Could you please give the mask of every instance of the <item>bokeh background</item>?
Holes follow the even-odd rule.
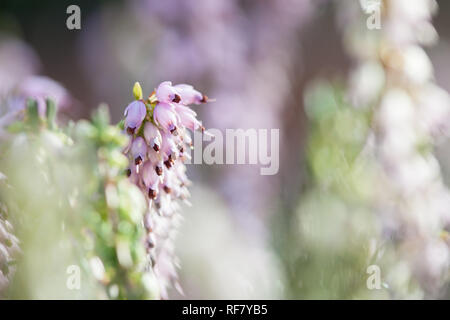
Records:
[[[2,0],[0,4],[0,92],[4,92],[33,75],[48,76],[66,88],[69,98],[63,109],[64,117],[74,119],[86,118],[101,101],[109,105],[114,123],[120,121],[125,107],[132,100],[131,87],[138,80],[149,94],[160,81],[170,80],[176,83],[189,83],[216,100],[212,104],[198,106],[196,110],[207,128],[280,128],[280,171],[274,176],[260,176],[258,165],[188,165],[188,171],[192,182],[192,207],[184,209],[184,221],[179,231],[177,246],[183,295],[173,290],[171,298],[386,298],[392,295],[386,287],[374,293],[366,288],[366,270],[365,249],[358,244],[376,228],[370,197],[375,190],[370,171],[365,169],[356,177],[344,170],[346,163],[338,160],[339,149],[352,154],[362,150],[369,125],[365,115],[340,109],[339,98],[344,95],[347,81],[355,62],[346,45],[346,25],[350,24],[351,13],[360,10],[358,1],[296,0],[224,0],[48,1]],[[432,21],[440,37],[436,45],[426,49],[433,64],[437,84],[450,92],[450,2],[438,0],[439,12]],[[443,140],[436,150],[445,184],[450,183],[450,144]],[[68,30],[66,9],[72,3],[81,7],[81,30]],[[336,192],[323,192],[328,178],[335,176]],[[320,115],[334,104],[338,105],[331,120]],[[409,272],[396,264],[398,278]],[[351,146],[345,138],[351,128]],[[444,287],[439,296],[448,296]],[[356,185],[347,189],[348,181]]]

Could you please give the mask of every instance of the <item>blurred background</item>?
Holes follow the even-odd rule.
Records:
[[[353,15],[361,10],[358,1],[296,0],[222,0],[50,1],[2,0],[0,4],[0,95],[35,76],[49,77],[62,86],[60,105],[64,116],[71,119],[87,118],[93,109],[103,102],[109,105],[114,123],[120,121],[125,107],[132,100],[131,87],[138,80],[148,95],[160,81],[169,80],[175,83],[189,83],[217,101],[195,107],[205,127],[222,129],[231,128],[280,129],[280,171],[274,176],[261,176],[258,165],[188,165],[188,176],[193,180],[191,206],[183,209],[184,221],[179,231],[177,246],[183,295],[173,291],[170,298],[269,298],[356,298],[427,297],[402,282],[409,272],[397,254],[386,250],[386,260],[392,260],[389,276],[381,290],[369,291],[366,286],[368,257],[374,257],[370,247],[371,239],[380,233],[379,215],[374,214],[375,170],[371,162],[353,163],[363,149],[370,129],[370,116],[361,109],[349,107],[345,97],[347,82],[356,63],[351,51],[346,47],[348,30]],[[433,21],[440,41],[426,50],[434,67],[436,83],[445,90],[450,91],[450,2],[438,1],[439,11]],[[444,184],[450,182],[450,144],[442,139],[436,150]],[[81,30],[68,30],[66,9],[72,3],[81,7]],[[413,295],[392,294],[391,289],[403,286]],[[445,285],[438,294],[447,296]]]

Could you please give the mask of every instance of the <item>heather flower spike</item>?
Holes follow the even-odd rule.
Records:
[[[143,95],[141,87],[137,81],[133,88],[133,94],[136,101],[131,102],[125,110],[125,130],[131,137],[131,145],[125,152],[130,160],[130,166],[127,172],[130,180],[139,187],[148,200],[148,211],[145,216],[144,225],[147,231],[146,246],[152,266],[156,266],[154,270],[162,293],[166,292],[166,286],[171,284],[175,287],[179,287],[175,274],[173,237],[168,237],[179,218],[179,207],[177,200],[188,203],[189,192],[186,188],[190,183],[186,175],[186,168],[183,162],[190,156],[184,152],[193,145],[187,129],[205,131],[196,114],[188,105],[203,103],[209,99],[191,86],[185,84],[173,86],[170,81],[163,81],[147,100],[142,100]]]

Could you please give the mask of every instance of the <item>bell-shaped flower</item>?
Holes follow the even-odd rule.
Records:
[[[178,102],[182,99],[181,98],[177,90],[173,87],[171,82],[169,81],[165,81],[160,84],[156,90],[156,96],[159,102],[164,102],[168,103],[173,102]]]
[[[157,153],[160,150],[162,141],[162,137],[160,132],[158,128],[150,122],[146,122],[144,128],[144,135],[145,139],[150,147],[154,149]]]
[[[169,194],[172,192],[174,185],[175,178],[174,174],[170,171],[166,171],[168,172],[164,175],[163,182],[163,188],[166,193]]]
[[[164,130],[173,133],[171,134],[176,134],[176,131],[178,123],[178,118],[173,107],[169,104],[164,102],[159,102],[156,106],[154,110],[154,114],[153,114],[155,122]]]
[[[195,104],[199,104],[207,102],[208,100],[207,96],[204,95],[200,92],[194,89],[194,87],[190,85],[184,84],[179,84],[174,86],[174,87],[178,93],[181,99],[181,103],[185,105]]]
[[[204,129],[200,121],[198,121],[196,117],[196,113],[191,109],[190,108],[180,104],[176,104],[175,109],[179,117],[181,125],[193,131],[200,129],[204,130]]]
[[[140,165],[143,161],[147,152],[147,146],[145,141],[144,138],[140,137],[136,137],[133,141],[131,147],[131,154],[135,163],[135,165]]]
[[[161,178],[157,174],[154,169],[152,164],[151,161],[146,161],[143,166],[142,169],[142,179],[146,188],[148,189],[148,196],[153,199],[155,199],[157,195],[158,186],[160,182]]]
[[[136,170],[136,166],[134,165],[130,165],[130,166],[126,171],[126,173],[129,178],[131,182],[137,185],[139,181],[139,176]]]
[[[179,151],[172,135],[165,133],[163,133],[162,138],[162,145],[161,152],[163,156],[164,164],[169,170],[177,157]]]
[[[130,103],[125,110],[124,115],[126,116],[125,121],[125,130],[130,134],[134,134],[136,130],[140,127],[146,115],[147,111],[144,102],[140,101],[137,100]]]
[[[163,161],[161,156],[160,153],[156,153],[154,150],[150,149],[148,151],[148,158],[150,162],[154,164],[154,169],[157,174],[157,175],[161,176],[163,173]]]

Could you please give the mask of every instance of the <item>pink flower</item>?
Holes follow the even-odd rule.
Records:
[[[150,122],[146,122],[144,128],[144,135],[145,139],[151,148],[152,148],[157,152],[160,150],[162,141],[162,137],[160,131]]]
[[[132,183],[137,184],[138,184],[139,180],[139,176],[136,170],[136,165],[130,165],[130,166],[127,170],[127,175]]]
[[[144,138],[140,137],[136,137],[133,141],[131,147],[131,154],[135,163],[135,165],[140,165],[145,158],[146,156],[147,150],[147,146],[145,141]]]
[[[149,149],[148,153],[148,157],[152,164],[153,162],[154,166],[154,169],[157,174],[157,175],[161,176],[163,173],[163,161],[160,155],[153,150],[151,149]]]
[[[178,151],[179,151],[175,142],[172,135],[165,133],[163,133],[162,138],[162,147],[161,152],[163,156],[164,164],[169,170],[176,159],[178,155]]]
[[[134,134],[135,131],[140,127],[142,123],[145,118],[147,111],[144,102],[140,101],[137,100],[130,103],[125,110],[124,115],[126,116],[125,121],[125,127],[126,131],[130,134]]]
[[[157,195],[158,187],[158,186],[160,182],[160,178],[158,174],[154,170],[152,162],[149,160],[144,163],[142,170],[142,177],[144,184],[148,190],[148,196],[153,199],[155,199]]]
[[[156,106],[154,110],[154,119],[157,124],[164,130],[176,134],[176,131],[178,123],[178,117],[173,108],[170,104],[163,102],[159,102]]]
[[[198,91],[193,88],[193,86],[185,84],[179,84],[175,86],[174,86],[181,98],[181,103],[185,105],[195,104],[199,104],[207,102],[208,98],[204,95]]]
[[[164,102],[168,103],[173,102],[179,102],[181,98],[179,94],[170,81],[165,81],[160,84],[156,90],[156,96],[159,102]]]
[[[175,104],[175,109],[180,119],[180,123],[185,127],[188,128],[193,131],[200,129],[204,130],[203,125],[202,127],[201,122],[196,119],[196,114],[193,110],[186,106],[179,104]]]
[[[176,181],[173,176],[175,175],[171,172],[173,171],[167,171],[163,179],[163,188],[166,193],[170,194],[172,191],[174,187],[173,181]]]

